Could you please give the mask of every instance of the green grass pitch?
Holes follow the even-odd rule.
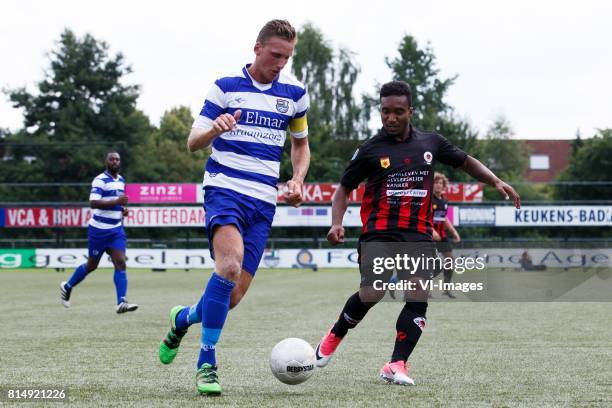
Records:
[[[268,355],[274,344],[286,337],[302,337],[314,346],[336,318],[346,298],[355,291],[359,279],[357,271],[260,270],[247,296],[230,314],[218,346],[219,374],[224,393],[221,397],[202,397],[197,395],[194,382],[200,327],[194,325],[184,340],[174,364],[162,367],[157,358],[157,345],[167,330],[168,310],[174,305],[196,302],[211,271],[171,272],[129,271],[129,300],[141,304],[138,312],[119,316],[114,312],[114,290],[111,270],[97,270],[73,291],[71,309],[64,309],[59,302],[59,282],[68,278],[70,272],[40,271],[0,271],[0,310],[2,334],[0,345],[0,387],[58,387],[68,389],[70,403],[80,406],[171,406],[346,407],[363,406],[422,407],[612,406],[612,303],[484,303],[439,301],[430,303],[426,330],[410,360],[416,387],[390,386],[378,381],[377,372],[390,356],[395,332],[395,321],[401,307],[399,303],[382,303],[373,308],[358,328],[350,332],[328,367],[318,371],[303,385],[287,386],[274,379],[268,367]]]

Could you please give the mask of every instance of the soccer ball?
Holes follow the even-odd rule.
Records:
[[[270,358],[270,367],[272,372],[277,379],[286,384],[295,385],[303,382],[310,378],[314,371],[315,365],[315,350],[305,341],[298,338],[287,338],[276,344],[272,350]]]

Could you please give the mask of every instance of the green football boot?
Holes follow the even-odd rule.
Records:
[[[170,312],[170,329],[167,335],[159,344],[159,358],[162,364],[171,364],[178,352],[179,346],[182,339],[187,332],[187,330],[177,330],[175,321],[179,312],[185,308],[185,306],[174,306]]]
[[[222,389],[218,381],[217,372],[217,367],[211,365],[205,362],[197,371],[196,376],[196,385],[199,393],[203,395],[221,395]]]

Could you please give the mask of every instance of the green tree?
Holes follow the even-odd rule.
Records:
[[[56,47],[49,55],[50,66],[32,94],[24,88],[7,91],[15,108],[22,109],[24,116],[23,128],[5,140],[6,149],[10,150],[9,156],[17,163],[8,164],[16,169],[24,168],[24,158],[30,158],[29,171],[22,173],[28,178],[24,179],[17,174],[2,171],[2,180],[21,181],[77,182],[88,181],[102,170],[105,151],[116,148],[122,155],[124,173],[129,180],[135,147],[146,141],[153,129],[147,117],[135,107],[139,92],[138,86],[124,84],[125,76],[131,72],[131,68],[125,64],[122,54],[111,55],[107,44],[87,34],[80,38],[67,28],[61,35]],[[81,199],[67,189],[58,191],[58,199],[76,200]]]
[[[413,94],[413,104],[415,111],[411,122],[416,126],[424,129],[440,131],[440,115],[447,113],[453,109],[444,100],[448,90],[454,83],[457,76],[444,79],[440,78],[440,72],[436,65],[436,58],[432,49],[428,46],[420,48],[416,40],[410,35],[405,35],[400,42],[398,49],[399,56],[392,58],[386,57],[386,64],[391,69],[394,80],[400,80],[408,83]]]
[[[498,117],[491,125],[486,132],[485,139],[481,141],[481,155],[480,160],[501,178],[508,181],[518,181],[522,180],[527,168],[527,162],[528,152],[524,145],[517,140],[513,140],[514,132],[509,122],[503,117]]]
[[[194,182],[201,181],[202,177],[204,164],[209,154],[208,150],[200,150],[194,153],[188,151],[186,145],[187,138],[194,120],[189,108],[185,106],[179,106],[165,112],[160,121],[160,126],[146,142],[135,148],[136,157],[133,169],[133,181],[152,182]]]
[[[479,159],[499,177],[505,181],[511,183],[521,196],[522,201],[548,199],[549,192],[546,185],[534,185],[524,182],[528,164],[529,151],[526,145],[517,140],[513,140],[514,132],[510,124],[505,117],[499,116],[491,125],[486,132],[485,139],[479,141]],[[486,200],[500,200],[499,195],[495,189],[485,186],[484,195]]]
[[[368,121],[370,112],[363,108],[363,104],[356,101],[353,88],[361,69],[354,63],[354,55],[349,49],[340,49],[336,52],[317,28],[307,23],[298,33],[298,41],[294,54],[292,69],[295,76],[306,85],[309,93],[311,106],[308,115],[309,135],[312,157],[308,180],[319,181],[337,181],[354,150],[361,140],[369,135]],[[291,165],[287,148],[281,168],[281,178],[288,178],[291,173]]]
[[[447,92],[454,83],[457,77],[441,78],[434,52],[430,46],[420,47],[415,38],[410,35],[406,35],[401,39],[398,49],[398,55],[393,58],[386,58],[386,64],[391,69],[394,80],[400,80],[408,83],[413,94],[414,114],[412,118],[413,125],[424,130],[436,131],[446,137],[454,144],[469,153],[473,153],[477,146],[477,132],[472,129],[468,122],[457,117],[454,113],[453,109],[446,101]],[[448,175],[451,180],[465,180],[467,176],[461,171],[445,166],[442,171]]]
[[[588,139],[580,139],[580,143],[574,143],[575,147],[571,155],[568,167],[563,171],[559,177],[559,181],[574,182],[612,182],[612,129],[609,128],[605,129],[599,129],[593,137]],[[608,185],[577,185],[571,186],[557,185],[555,189],[555,198],[562,200],[568,199],[581,200],[608,200],[612,199],[612,188]]]
[[[294,75],[307,86],[311,104],[308,114],[309,123],[317,125],[312,128],[315,132],[327,131],[322,126],[332,124],[333,116],[332,112],[333,108],[332,70],[334,59],[334,51],[320,30],[307,23],[298,33],[298,40],[292,62],[292,70]]]
[[[571,145],[572,149],[572,154],[575,154],[582,146],[582,142],[581,133],[579,129],[576,132],[576,138],[572,141]]]

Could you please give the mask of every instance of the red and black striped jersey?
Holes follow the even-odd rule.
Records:
[[[433,226],[436,232],[440,235],[441,239],[445,239],[447,236],[445,225],[445,221],[447,217],[448,207],[448,202],[444,197],[437,198],[434,193],[433,198],[433,203],[432,207],[433,213]]]
[[[362,231],[361,240],[367,239],[371,235],[381,235],[398,236],[407,241],[418,240],[431,240],[432,230],[432,217],[433,165],[437,162],[457,167],[463,164],[467,156],[465,152],[451,144],[447,139],[436,133],[422,131],[411,126],[410,135],[406,140],[400,141],[394,136],[388,135],[382,128],[376,135],[359,146],[342,176],[341,184],[350,190],[355,189],[363,180],[367,180],[361,207]]]

